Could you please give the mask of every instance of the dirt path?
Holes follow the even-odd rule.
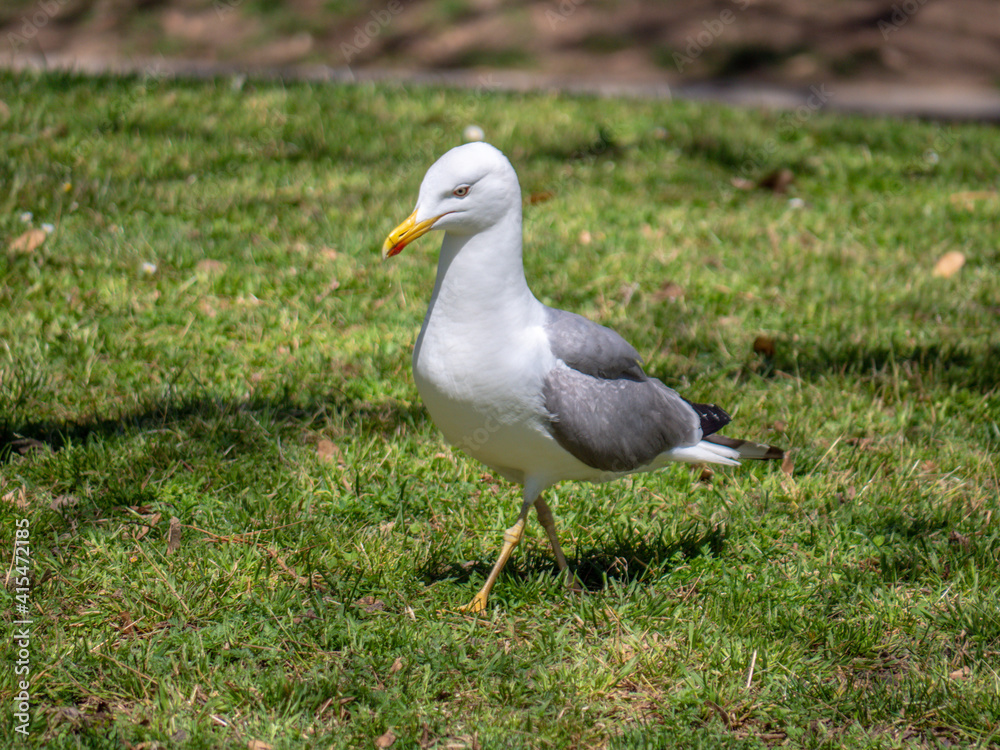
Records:
[[[690,83],[672,87],[664,83],[639,83],[623,81],[598,81],[548,74],[501,71],[454,71],[440,72],[338,68],[315,65],[254,67],[239,63],[220,63],[162,58],[104,59],[52,55],[45,57],[23,57],[7,65],[16,69],[47,69],[70,70],[93,74],[112,73],[201,78],[249,75],[276,79],[350,82],[395,81],[417,85],[436,85],[489,90],[538,91],[554,90],[612,96],[695,99],[725,102],[735,105],[785,110],[803,108],[891,116],[907,116],[946,121],[1000,122],[1000,92],[980,87],[948,85],[924,86],[851,81],[801,86],[731,82]]]
[[[0,10],[0,66],[65,68],[93,71],[159,69],[175,75],[228,75],[247,70],[284,77],[341,80],[393,79],[463,86],[526,89],[553,88],[591,92],[715,99],[744,105],[795,108],[823,99],[822,106],[836,110],[955,119],[1000,120],[1000,7],[996,0],[709,0],[653,3],[636,0],[466,0],[376,0],[361,3],[302,0],[264,4],[233,0],[6,0]]]

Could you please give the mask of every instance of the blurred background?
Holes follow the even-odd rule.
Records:
[[[5,0],[0,7],[0,63],[66,65],[69,60],[88,68],[116,61],[156,57],[225,66],[270,67],[322,65],[360,77],[388,72],[505,71],[550,81],[683,86],[714,84],[791,87],[805,87],[820,82],[871,87],[875,101],[886,91],[931,87],[941,96],[996,96],[1000,91],[1000,1],[984,0],[665,0],[658,2],[595,0],[376,0],[372,2],[333,0]]]

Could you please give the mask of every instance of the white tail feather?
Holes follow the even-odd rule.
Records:
[[[675,448],[661,455],[661,457],[669,461],[676,461],[692,463],[711,463],[729,465],[739,465],[740,452],[722,445],[701,441],[695,445]]]

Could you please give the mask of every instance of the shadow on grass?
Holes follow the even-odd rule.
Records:
[[[976,517],[962,502],[920,510],[915,516],[897,511],[889,512],[872,525],[870,536],[885,540],[878,545],[878,568],[884,580],[890,583],[929,581],[947,581],[971,567],[977,570],[985,569],[996,562],[1000,549],[1000,535],[990,527],[988,511],[979,511],[980,523],[969,523]]]
[[[131,412],[112,417],[94,416],[89,419],[70,422],[44,421],[19,421],[1,412],[16,411],[16,404],[6,404],[0,411],[0,464],[8,462],[14,454],[46,449],[58,451],[67,445],[168,428],[189,422],[216,424],[249,415],[266,415],[268,423],[310,425],[318,419],[333,417],[352,429],[389,435],[404,425],[414,426],[428,418],[422,405],[407,405],[391,402],[372,403],[363,393],[346,385],[344,389],[301,397],[290,382],[275,396],[235,400],[218,399],[203,395],[182,398],[168,395]],[[997,366],[1000,361],[1000,347],[990,344],[979,349],[963,344],[930,343],[906,348],[886,344],[838,342],[832,349],[817,341],[801,341],[789,346],[779,341],[773,357],[764,357],[764,368],[756,372],[766,378],[782,371],[810,381],[831,375],[897,379],[910,382],[918,390],[954,387],[990,394],[998,391]],[[209,432],[232,433],[225,426]],[[231,433],[223,449],[233,445]],[[669,374],[652,372],[657,375],[669,381]]]
[[[725,526],[716,526],[710,529],[693,527],[677,536],[670,536],[663,530],[654,536],[641,537],[630,534],[629,527],[612,529],[598,545],[571,556],[568,561],[571,569],[585,588],[590,591],[601,591],[610,580],[630,582],[659,577],[683,561],[702,556],[716,556],[722,553],[728,533]],[[473,577],[486,578],[494,561],[473,561],[461,563],[442,559],[447,553],[444,549],[432,552],[426,563],[417,569],[417,574],[429,583],[449,580],[459,583],[469,582]],[[500,577],[526,581],[546,572],[556,575],[559,567],[549,551],[543,552],[533,544],[509,561]],[[501,533],[497,532],[498,552]]]
[[[624,152],[624,147],[619,143],[616,133],[609,127],[599,124],[594,139],[589,141],[564,142],[557,146],[552,146],[535,151],[524,161],[535,162],[539,157],[560,162],[588,161],[619,156]]]
[[[937,388],[949,386],[986,393],[998,391],[997,367],[1000,362],[1000,347],[991,344],[978,349],[960,342],[954,344],[932,343],[906,347],[895,347],[890,344],[840,342],[832,350],[820,342],[801,341],[794,346],[784,346],[779,341],[774,358],[766,359],[767,368],[759,374],[767,376],[779,371],[793,374],[804,379],[815,380],[828,375],[855,375],[869,378],[873,375],[897,377],[911,382],[919,387]]]
[[[91,441],[171,429],[183,425],[195,426],[207,439],[209,449],[214,442],[219,450],[261,449],[260,441],[253,438],[252,433],[241,428],[241,422],[251,419],[278,428],[291,424],[306,428],[318,421],[334,418],[350,428],[365,432],[393,433],[401,425],[412,426],[428,418],[421,405],[408,405],[392,401],[375,403],[345,391],[338,391],[302,400],[295,399],[290,383],[278,396],[243,399],[217,399],[201,395],[175,399],[168,396],[117,417],[96,416],[82,421],[38,421],[18,423],[0,415],[0,464],[9,462],[14,455],[40,450],[60,451],[69,445],[87,444]]]

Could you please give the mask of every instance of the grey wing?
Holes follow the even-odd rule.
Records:
[[[606,379],[593,377],[568,367],[557,366],[547,375],[544,386],[545,405],[551,416],[549,427],[551,434],[561,446],[585,464],[603,471],[628,472],[648,464],[661,453],[677,446],[696,444],[702,437],[699,415],[687,401],[656,379],[635,380],[627,378]]]
[[[551,416],[549,429],[559,444],[582,462],[597,469],[616,472],[632,471],[647,464],[664,451],[676,446],[696,444],[702,437],[703,415],[677,393],[643,373],[639,353],[617,333],[575,314],[549,308],[546,329],[552,351],[566,366],[556,366],[546,377],[544,388],[545,405]]]
[[[551,348],[556,357],[564,361],[569,367],[591,376],[601,378],[613,378],[624,377],[645,381],[646,376],[641,367],[642,360],[637,350],[614,331],[576,314],[552,308],[547,308],[546,330]]]

